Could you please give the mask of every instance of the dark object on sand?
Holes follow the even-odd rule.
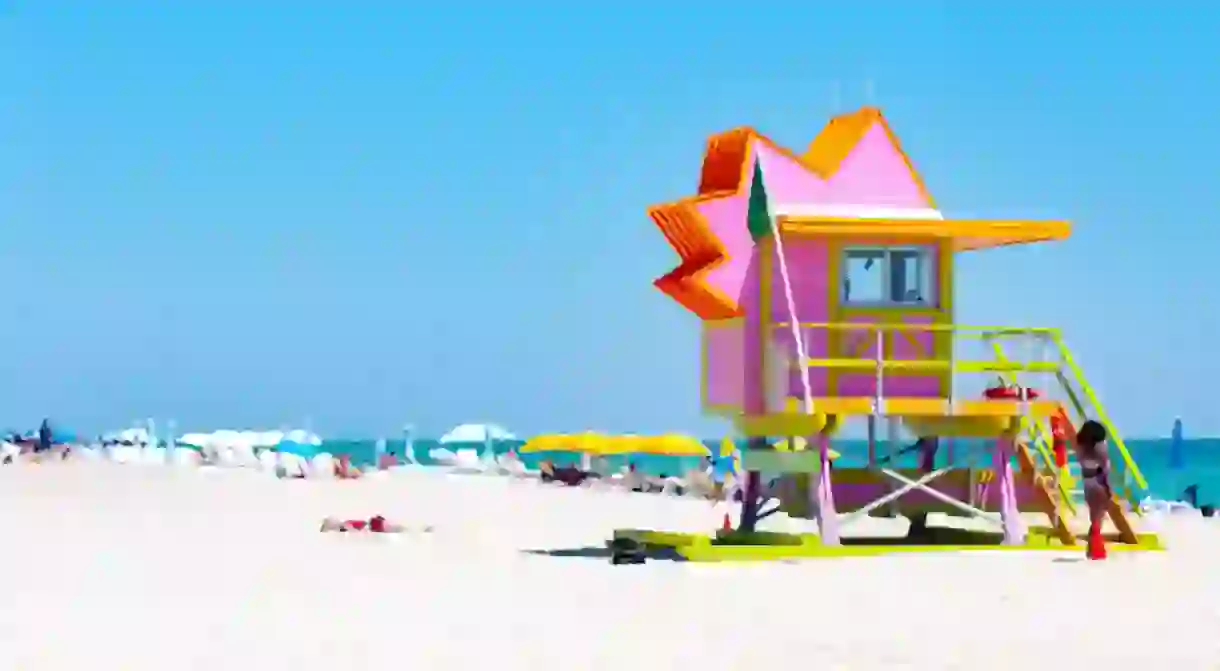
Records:
[[[1198,504],[1200,484],[1192,484],[1184,489],[1183,494],[1184,501],[1192,507],[1198,509],[1203,517],[1211,517],[1215,515],[1216,507],[1211,504]]]
[[[1187,503],[1192,507],[1199,508],[1198,502],[1199,484],[1192,484],[1184,489],[1183,493],[1183,497],[1186,503]]]
[[[646,553],[644,547],[639,543],[633,540],[625,538],[617,538],[608,542],[607,546],[610,551],[610,563],[614,565],[629,564],[644,564],[646,561]]]
[[[540,477],[543,482],[557,482],[569,486],[578,486],[582,484],[587,480],[596,476],[577,467],[573,466],[566,466],[556,467],[545,461],[540,467]]]
[[[42,452],[49,451],[53,444],[53,433],[48,419],[44,419],[41,424],[38,433],[37,444],[35,448],[35,452]]]

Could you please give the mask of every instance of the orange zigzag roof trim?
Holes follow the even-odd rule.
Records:
[[[681,259],[680,265],[654,282],[654,286],[706,321],[742,316],[742,312],[735,297],[728,296],[706,283],[706,275],[727,260],[727,252],[723,244],[711,230],[697,206],[703,202],[738,196],[749,186],[752,166],[748,160],[751,142],[759,141],[826,180],[832,176],[874,123],[880,123],[911,172],[925,198],[934,207],[921,179],[878,108],[866,107],[855,112],[834,117],[815,138],[804,155],[799,156],[749,127],[741,127],[712,136],[707,143],[697,195],[674,202],[650,207],[648,213]]]

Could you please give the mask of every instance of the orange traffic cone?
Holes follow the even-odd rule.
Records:
[[[731,518],[729,514],[725,513],[722,520],[722,531],[727,532],[733,531],[733,528]]]
[[[1107,558],[1107,552],[1104,539],[1102,535],[1100,523],[1090,526],[1087,542],[1086,558],[1090,560],[1103,560]]]

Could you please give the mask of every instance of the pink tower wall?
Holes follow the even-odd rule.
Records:
[[[745,313],[743,338],[745,356],[743,382],[742,407],[745,414],[762,414],[766,412],[766,394],[763,388],[763,370],[761,366],[761,357],[762,341],[760,335],[762,326],[760,304],[759,246],[754,246],[751,251],[749,264],[744,285],[738,299]]]
[[[888,373],[883,376],[882,387],[885,396],[895,396],[927,398],[941,396],[940,378],[931,376],[913,376]],[[838,376],[837,394],[841,396],[873,396],[876,392],[876,374],[843,373]],[[889,359],[906,359],[921,358],[918,351],[902,333],[894,333]],[[872,358],[876,356],[875,331],[859,331],[857,337],[867,337],[869,341],[861,354],[855,356],[854,349],[843,355],[852,358]],[[932,352],[932,337],[930,332],[917,332],[911,334],[914,340],[920,344],[923,352]],[[928,324],[934,321],[931,315],[915,315],[909,314],[902,318],[903,322],[911,324]],[[845,322],[872,323],[876,319],[848,315]]]
[[[700,204],[700,210],[725,248],[728,258],[707,275],[708,284],[736,299],[746,315],[738,328],[709,329],[705,367],[707,402],[712,405],[735,406],[752,413],[765,410],[765,395],[761,393],[759,296],[758,251],[747,229],[748,188],[741,195]],[[901,207],[931,207],[905,160],[881,125],[874,123],[828,181],[822,179],[791,158],[760,141],[753,141],[748,166],[756,159],[762,169],[770,205],[867,205]],[[785,238],[784,244],[799,322],[831,322],[828,306],[828,245],[822,240]],[[883,380],[886,395],[939,396],[941,386],[937,378],[889,375]],[[778,260],[772,259],[772,322],[790,321]],[[839,375],[838,395],[873,395],[875,383],[873,375]],[[827,333],[822,330],[808,330],[807,355],[816,358],[829,356]],[[810,378],[813,396],[829,395],[827,371],[811,369]],[[892,357],[915,357],[915,350],[901,334],[894,339]],[[771,330],[775,342],[794,351],[791,328]],[[804,394],[799,370],[794,370],[789,382],[790,392],[798,396]],[[932,321],[930,316],[907,315],[903,319],[911,323]],[[931,335],[923,332],[916,337],[930,351]],[[848,309],[842,317],[854,321],[867,321],[868,317],[853,317]],[[871,345],[863,356],[873,356]]]
[[[829,321],[828,306],[828,280],[826,269],[828,262],[828,247],[824,240],[786,236],[782,241],[796,312],[795,320],[791,317],[778,259],[772,264],[772,322],[824,323]],[[802,328],[806,357],[826,358],[828,341],[825,330]],[[793,360],[796,352],[794,338],[790,327],[772,329],[772,337],[776,343],[791,353]],[[827,375],[825,369],[810,369],[810,383],[813,396],[824,396],[827,392]],[[795,368],[790,376],[789,394],[800,397],[804,395],[804,389],[799,368]]]

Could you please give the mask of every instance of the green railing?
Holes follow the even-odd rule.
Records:
[[[1110,438],[1110,442],[1118,451],[1122,458],[1121,462],[1124,469],[1122,481],[1125,489],[1126,499],[1136,505],[1136,492],[1132,490],[1132,486],[1141,491],[1148,490],[1148,483],[1129,451],[1122,436],[1117,430],[1062,338],[1058,331],[1053,331],[1050,336],[1057,348],[1063,363],[1071,374],[1069,379],[1062,370],[1056,374],[1077,412],[1078,421],[1088,417],[1087,409],[1079,397],[1073,390],[1070,381],[1074,381],[1093,411],[1093,418],[1105,427]]]
[[[1004,376],[1007,383],[1020,373],[1037,373],[1053,375],[1063,390],[1078,423],[1091,416],[1104,426],[1119,457],[1116,461],[1123,497],[1135,505],[1137,493],[1147,489],[1147,482],[1119,433],[1057,329],[973,326],[953,324],[867,323],[841,323],[799,323],[802,336],[810,331],[838,332],[851,331],[867,331],[875,338],[875,355],[866,357],[806,358],[805,365],[815,368],[850,373],[874,372],[879,376],[887,372],[942,374],[948,375],[990,373]],[[982,343],[991,345],[994,358],[969,360],[956,357],[899,359],[884,357],[886,335],[903,332],[930,333],[934,339],[939,336],[976,338]],[[1019,338],[1027,339],[1038,346],[1049,345],[1057,360],[1013,360],[1004,355],[998,341]],[[1053,443],[1048,422],[1026,420],[1028,432],[1033,436],[1036,449],[1045,467],[1059,480],[1051,449]],[[774,328],[791,329],[790,323],[774,323]],[[1059,492],[1065,494],[1062,481]]]

